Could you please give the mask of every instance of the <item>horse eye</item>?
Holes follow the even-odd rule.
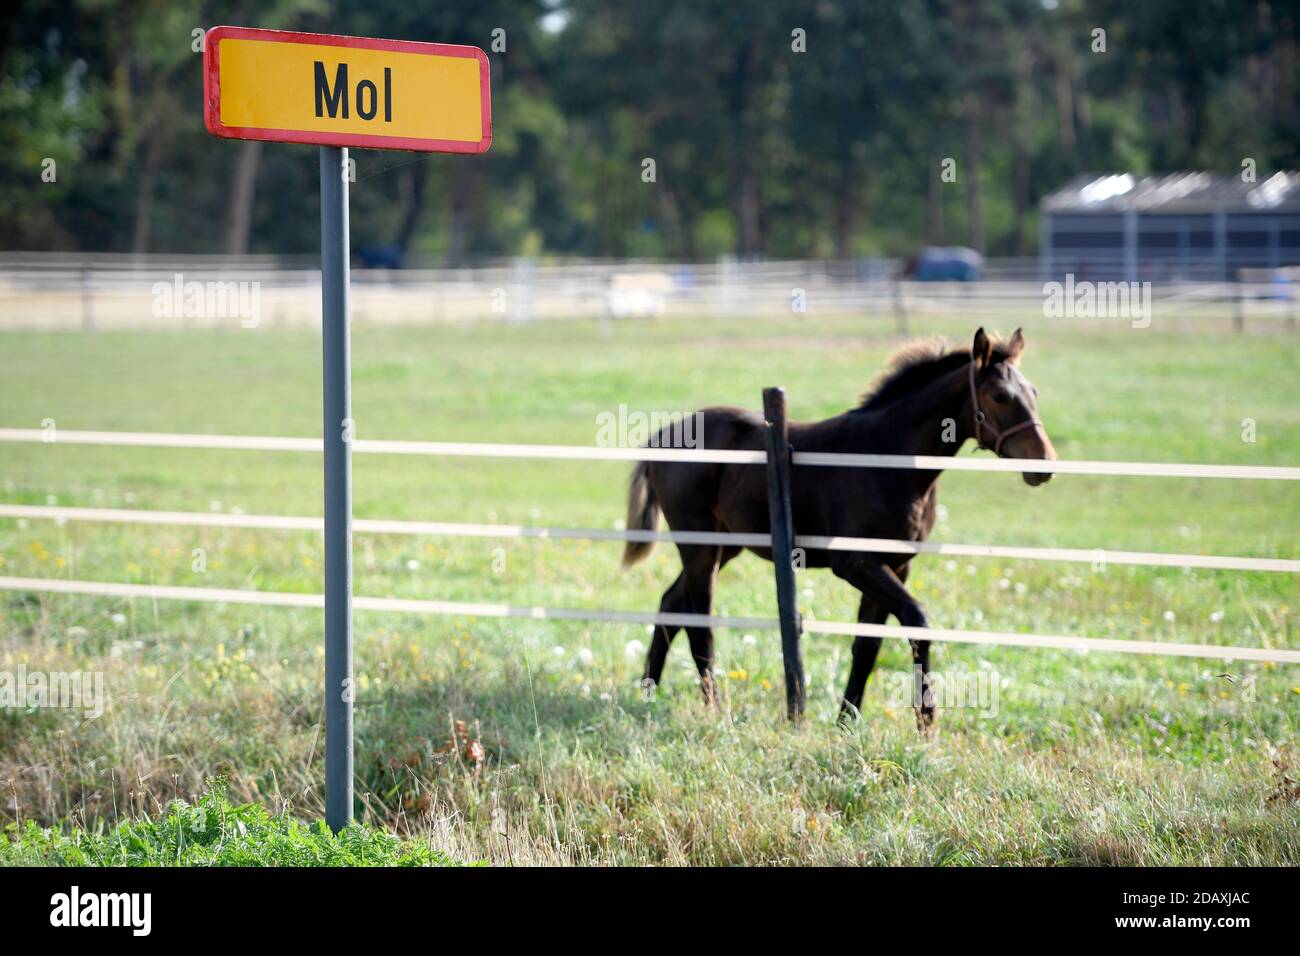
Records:
[[[1008,404],[1011,400],[1010,394],[1003,392],[995,392],[993,395],[994,401],[998,404],[1003,405]]]

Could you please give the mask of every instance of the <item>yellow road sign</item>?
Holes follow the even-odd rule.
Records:
[[[475,47],[224,27],[209,29],[205,44],[205,121],[209,132],[222,137],[354,147],[460,153],[483,153],[491,144],[490,68],[485,52]]]

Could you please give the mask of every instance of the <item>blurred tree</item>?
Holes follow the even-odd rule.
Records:
[[[475,44],[490,52],[494,98],[494,145],[486,156],[468,158],[354,150],[353,246],[392,246],[409,259],[545,253],[612,256],[853,256],[874,253],[910,254],[921,242],[965,242],[994,254],[1023,254],[1032,248],[1036,200],[1078,172],[1208,169],[1236,173],[1249,157],[1263,174],[1300,165],[1300,105],[1297,80],[1300,17],[1291,2],[1064,0],[826,0],[738,5],[728,0],[498,0],[424,7],[401,0],[132,0],[20,0],[0,26],[0,225],[7,248],[312,253],[318,242],[315,149],[213,140],[202,127],[200,59],[193,33],[221,21],[253,26]]]

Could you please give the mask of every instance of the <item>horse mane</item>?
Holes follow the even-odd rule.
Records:
[[[916,391],[942,375],[958,368],[970,361],[970,346],[949,350],[946,339],[935,337],[915,340],[898,348],[887,361],[884,369],[862,395],[857,411],[875,410],[906,394]],[[991,337],[993,363],[1007,360],[1009,354],[1004,338]]]

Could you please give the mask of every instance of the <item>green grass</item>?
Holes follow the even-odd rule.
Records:
[[[911,662],[903,644],[887,641],[856,727],[835,726],[836,697],[847,675],[850,639],[809,637],[810,719],[794,728],[784,722],[779,643],[772,634],[718,633],[723,706],[704,710],[683,637],[654,700],[637,688],[645,630],[615,625],[356,615],[358,819],[460,859],[523,863],[1300,863],[1300,755],[1295,746],[1300,673],[1288,666],[937,644],[935,669],[997,688],[996,708],[941,708],[937,738],[921,739],[893,690]],[[122,821],[164,816],[172,799],[196,799],[209,775],[225,775],[231,801],[260,803],[282,819],[316,820],[322,812],[321,616],[311,611],[0,593],[0,668],[104,671],[111,701],[99,720],[64,711],[0,711],[0,812],[7,821],[107,833]],[[620,323],[604,336],[590,323],[356,328],[354,335],[354,409],[359,437],[593,444],[598,413],[619,407],[666,411],[726,403],[757,406],[762,386],[785,384],[795,418],[825,417],[852,403],[898,342],[868,320],[805,317]],[[1271,331],[1236,336],[1215,322],[1185,331],[1111,329],[1038,320],[1022,367],[1040,389],[1041,412],[1062,458],[1277,464],[1300,462],[1300,338]],[[307,330],[0,334],[0,426],[61,428],[283,435],[319,435],[319,338]],[[919,557],[910,584],[937,626],[1298,648],[1296,579],[1288,575]],[[1011,475],[954,473],[941,480],[938,539],[964,542],[1300,557],[1300,497],[1292,483],[1065,477],[1033,490]],[[0,446],[5,501],[130,508],[320,514],[319,459],[299,454],[98,448],[55,444]],[[357,536],[357,594],[653,610],[677,567],[671,548],[659,547],[645,565],[621,573],[615,543]],[[313,534],[0,520],[0,574],[312,592],[320,588],[320,538]],[[362,457],[355,459],[355,514],[367,517],[613,527],[625,510],[626,468],[618,464]],[[716,612],[773,615],[771,566],[745,555],[721,574]],[[801,574],[801,606],[821,620],[852,620],[854,593],[826,572]],[[976,323],[952,318],[925,326],[965,340]],[[1241,440],[1245,418],[1255,421],[1256,442]]]
[[[8,839],[0,842],[0,864],[38,866],[442,866],[456,865],[444,854],[417,841],[401,839],[366,826],[352,825],[334,835],[321,821],[310,827],[282,813],[274,817],[258,804],[231,805],[219,785],[208,791],[193,805],[176,799],[159,818],[122,822],[106,833],[75,830],[69,835],[29,820],[24,828],[12,823],[7,828]]]

